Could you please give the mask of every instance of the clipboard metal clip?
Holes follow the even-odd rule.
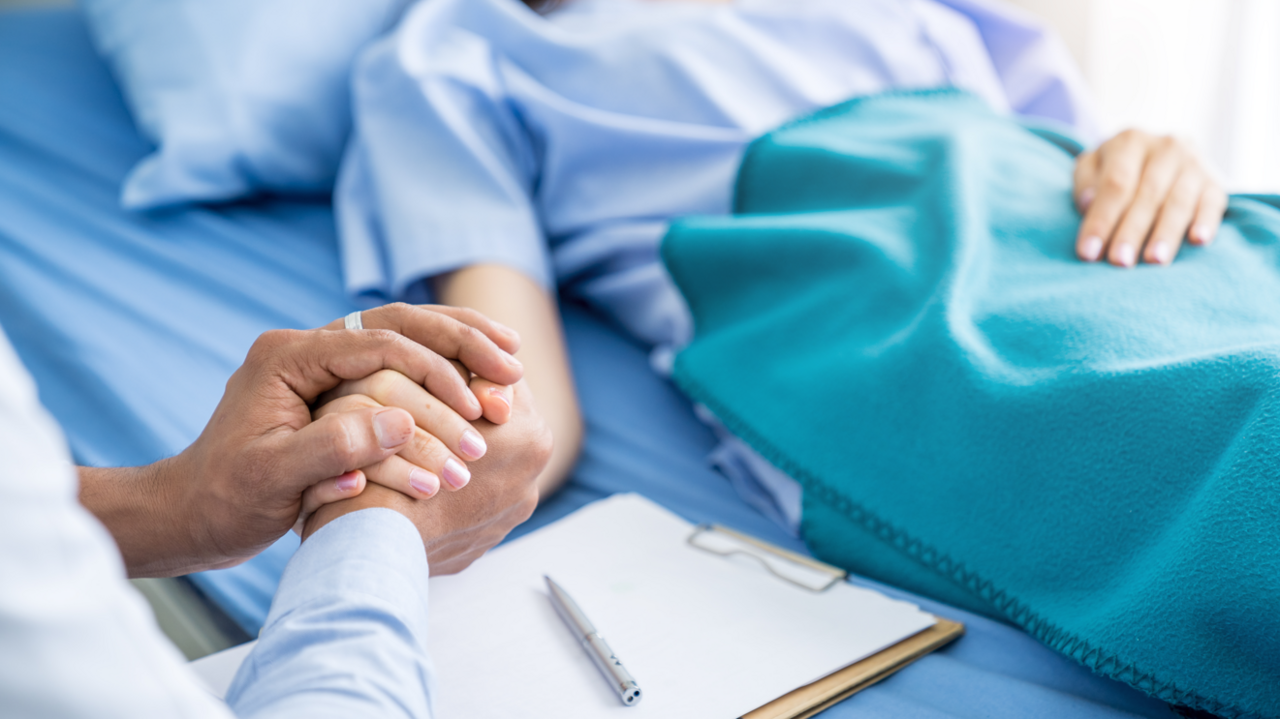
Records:
[[[744,556],[753,559],[769,572],[780,579],[814,593],[821,593],[848,577],[847,572],[838,568],[764,542],[719,525],[703,524],[696,527],[687,540],[688,544],[700,550],[722,557]]]

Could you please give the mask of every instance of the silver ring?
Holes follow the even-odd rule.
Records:
[[[364,327],[362,322],[361,311],[355,311],[345,316],[344,321],[344,325],[346,329],[362,330]]]

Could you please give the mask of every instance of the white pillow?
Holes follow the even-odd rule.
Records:
[[[330,192],[351,124],[348,75],[358,53],[395,23],[411,0],[81,0],[97,45],[118,78],[141,132],[159,146],[136,166],[125,182],[121,199],[126,208],[145,209],[191,202],[226,201],[262,193],[317,194]]]

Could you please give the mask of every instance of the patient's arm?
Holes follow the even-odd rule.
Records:
[[[580,451],[583,437],[583,423],[563,337],[561,320],[555,298],[535,282],[519,271],[501,265],[473,265],[437,278],[434,287],[438,299],[446,304],[474,309],[516,330],[521,336],[521,346],[517,355],[525,367],[525,376],[539,410],[551,428],[554,444],[551,460],[538,479],[539,491],[546,497],[559,488],[567,478]]]
[[[1216,235],[1227,205],[1227,196],[1190,147],[1175,138],[1156,136],[1129,129],[1078,158],[1075,173],[1075,197],[1084,216],[1077,239],[1077,255],[1090,262],[1105,258],[1116,266],[1131,267],[1141,260],[1155,264],[1171,264],[1185,237],[1193,244],[1208,245]]]

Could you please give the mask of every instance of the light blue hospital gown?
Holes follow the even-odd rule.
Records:
[[[355,129],[335,197],[348,290],[383,299],[422,299],[424,278],[475,263],[503,263],[582,299],[647,344],[680,346],[693,332],[689,313],[659,261],[657,248],[670,220],[687,215],[728,213],[739,160],[748,142],[785,121],[854,97],[894,89],[958,86],[982,96],[996,109],[1059,121],[1090,137],[1094,129],[1079,77],[1062,46],[1025,16],[995,0],[736,0],[730,4],[641,0],[570,0],[544,17],[514,0],[426,0],[410,11],[397,31],[366,52],[353,77]]]

